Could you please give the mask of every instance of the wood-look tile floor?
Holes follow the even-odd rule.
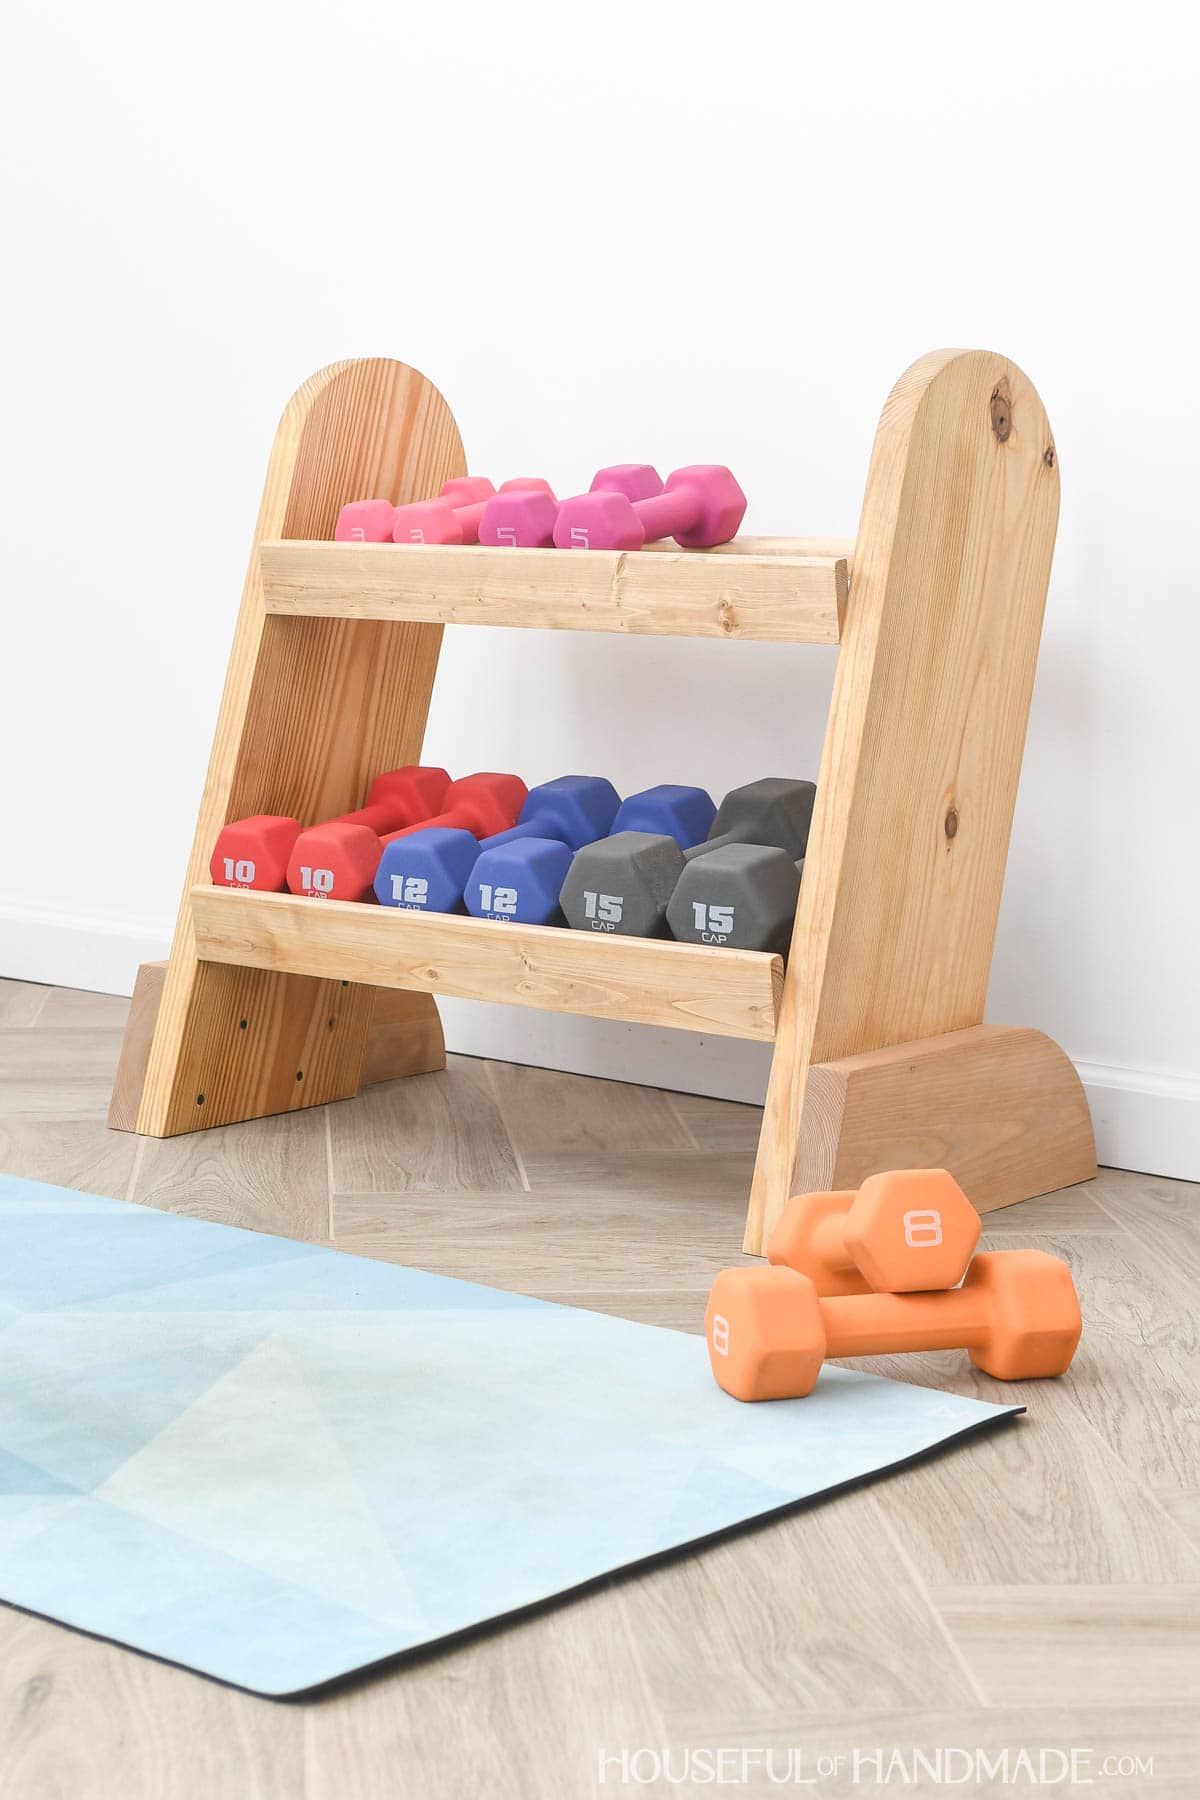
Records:
[[[984,1243],[1042,1245],[1072,1262],[1086,1318],[1085,1342],[1067,1378],[1018,1388],[1027,1418],[863,1487],[374,1674],[311,1702],[265,1701],[0,1606],[0,1799],[430,1800],[560,1800],[613,1791],[665,1796],[708,1792],[706,1753],[735,1753],[721,1766],[731,1792],[832,1794],[1033,1792],[1018,1754],[1077,1750],[1096,1795],[1200,1795],[1200,1325],[1200,1186],[1105,1170],[1096,1182],[989,1216]],[[655,1323],[697,1331],[713,1271],[736,1260],[759,1114],[751,1107],[459,1058],[446,1073],[378,1088],[339,1106],[160,1142],[107,1132],[104,1119],[126,1002],[106,997],[0,981],[0,1170],[281,1233]],[[999,1398],[1013,1394],[951,1354],[879,1360],[883,1373]],[[915,1750],[956,1754],[959,1783],[904,1785]],[[1007,1747],[1010,1777],[961,1784],[962,1754],[999,1758]]]

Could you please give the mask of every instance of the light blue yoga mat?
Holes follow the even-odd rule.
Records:
[[[1016,1410],[831,1368],[808,1399],[746,1407],[714,1387],[702,1339],[319,1248],[0,1175],[0,1599],[268,1695],[292,1694],[886,1467]]]

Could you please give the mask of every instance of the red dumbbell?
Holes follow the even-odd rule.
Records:
[[[280,892],[287,888],[289,860],[302,833],[297,819],[280,815],[257,815],[226,823],[219,835],[210,862],[210,875],[214,885]],[[342,818],[372,827],[377,832],[390,831],[421,818],[440,805],[451,783],[446,770],[412,765],[381,774],[372,782],[366,806]]]
[[[368,543],[392,542],[398,508],[382,498],[349,502],[341,508],[334,533],[335,542]],[[467,476],[449,479],[441,488],[438,501],[421,504],[443,504],[452,509],[483,502],[496,491],[488,478]]]
[[[683,548],[703,548],[725,543],[735,536],[746,511],[747,500],[731,471],[722,465],[695,465],[675,471],[668,477],[662,493],[634,501],[611,488],[564,500],[558,509],[553,535],[555,546],[566,549],[640,550],[645,542],[672,535]]]
[[[413,503],[396,508],[392,533],[393,541],[400,544],[460,544],[477,542],[483,513],[496,492],[488,482],[487,491],[463,503],[445,494],[434,500]],[[534,493],[546,497],[554,505],[554,496],[549,484],[540,478],[515,478],[500,485],[499,494]]]
[[[515,775],[483,772],[454,781],[444,788],[439,800],[447,809],[436,816],[410,814],[404,825],[382,835],[354,815],[313,827],[297,836],[287,866],[287,885],[293,893],[326,899],[358,901],[373,899],[373,882],[384,847],[395,838],[430,826],[451,826],[467,830],[480,838],[513,826],[528,793],[524,782]]]

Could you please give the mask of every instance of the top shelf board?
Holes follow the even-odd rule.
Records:
[[[713,551],[682,551],[669,544],[638,552],[502,549],[473,546],[358,545],[306,540],[266,541],[259,548],[266,611],[276,615],[417,621],[783,642],[838,643],[848,592],[852,541],[744,538]]]

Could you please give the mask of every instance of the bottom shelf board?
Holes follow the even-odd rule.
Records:
[[[201,885],[190,890],[198,956],[203,960],[685,1030],[773,1043],[783,988],[783,959],[762,953],[521,925]]]

